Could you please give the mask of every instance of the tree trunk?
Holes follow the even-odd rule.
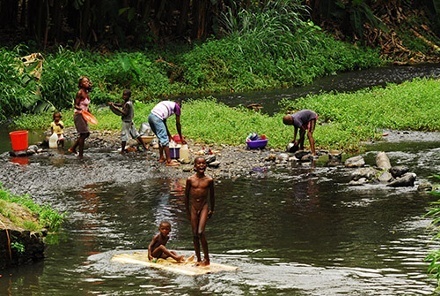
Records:
[[[15,0],[2,0],[0,4],[0,27],[5,28],[11,29],[15,29],[17,26],[17,17],[19,9],[19,1]]]

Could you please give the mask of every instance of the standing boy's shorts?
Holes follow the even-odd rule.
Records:
[[[166,126],[164,121],[155,115],[151,113],[148,118],[148,121],[152,130],[157,137],[161,146],[164,147],[169,145],[169,139]]]
[[[139,134],[136,129],[133,123],[134,122],[126,122],[122,121],[121,136],[121,141],[127,142],[129,140],[129,136],[131,136],[131,138],[135,139],[139,137]]]

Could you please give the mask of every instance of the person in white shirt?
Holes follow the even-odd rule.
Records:
[[[155,106],[148,117],[148,121],[152,130],[157,137],[159,141],[159,162],[166,162],[166,166],[178,166],[179,162],[171,159],[170,151],[169,147],[169,143],[171,139],[171,135],[168,129],[166,120],[174,114],[176,117],[176,128],[182,143],[183,144],[187,144],[182,135],[180,119],[181,111],[181,105],[179,102],[167,101],[162,101]]]

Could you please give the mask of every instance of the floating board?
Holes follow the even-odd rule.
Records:
[[[110,110],[116,115],[120,116],[124,115],[123,114],[120,109],[117,108],[113,105],[109,105]]]
[[[94,116],[89,112],[85,110],[81,110],[83,111],[81,112],[84,119],[85,120],[90,123],[93,124],[97,124],[98,122],[95,116]]]
[[[187,275],[199,275],[222,272],[228,272],[235,271],[239,268],[233,266],[216,263],[211,262],[209,266],[196,266],[194,261],[191,257],[184,262],[178,264],[173,258],[163,259],[158,259],[157,262],[149,261],[148,258],[148,252],[136,252],[128,254],[128,253],[117,254],[112,257],[111,261],[114,261],[127,264],[136,264],[172,272]]]

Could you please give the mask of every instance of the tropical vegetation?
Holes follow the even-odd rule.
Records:
[[[39,0],[35,1],[9,1],[0,7],[3,38],[5,46],[0,48],[0,120],[46,108],[63,109],[70,107],[76,88],[76,82],[81,75],[89,75],[95,84],[94,101],[99,104],[118,97],[123,88],[131,88],[140,101],[221,92],[237,92],[308,84],[319,77],[345,71],[363,69],[381,65],[392,60],[399,63],[438,60],[440,56],[437,19],[438,9],[437,1],[343,1],[339,0],[313,1],[288,1],[284,0],[250,1],[128,1],[119,2],[80,0],[51,1]],[[39,52],[38,58],[28,59],[31,52]]]
[[[71,107],[72,100],[77,88],[76,82],[81,75],[88,75],[94,83],[94,101],[99,104],[119,96],[123,88],[130,88],[141,101],[178,96],[218,92],[246,91],[308,84],[317,78],[337,72],[369,68],[383,64],[378,51],[337,41],[310,21],[303,20],[304,10],[303,6],[281,5],[282,1],[269,4],[257,13],[243,10],[236,16],[225,14],[224,19],[225,36],[220,39],[212,38],[203,43],[168,48],[161,50],[123,51],[101,54],[88,50],[75,50],[59,46],[53,51],[29,57],[29,47],[22,45],[12,49],[0,48],[0,77],[0,120],[26,112],[36,111],[49,107],[62,110]]]
[[[275,0],[253,1],[201,0],[173,0],[169,1],[147,0],[114,1],[104,0],[62,0],[58,1],[40,0],[29,1],[23,0],[8,0],[2,2],[0,9],[0,29],[9,37],[6,43],[15,45],[25,41],[34,46],[44,50],[59,45],[68,46],[73,48],[94,47],[102,51],[132,48],[143,49],[158,46],[164,47],[171,43],[195,43],[214,37],[218,39],[224,37],[228,29],[240,26],[244,28],[248,25],[240,20],[240,14],[260,14],[268,9],[275,9],[281,14],[294,10],[295,14],[291,20],[296,23],[298,19],[310,20],[338,38],[367,45],[384,47],[386,53],[393,49],[405,54],[409,45],[404,43],[414,41],[420,44],[414,36],[421,33],[427,41],[440,33],[440,0],[396,0],[392,1],[382,0]],[[403,41],[401,33],[411,31],[412,38]]]
[[[314,134],[317,146],[321,149],[337,149],[352,153],[362,151],[364,142],[382,139],[383,129],[429,131],[440,130],[440,119],[431,115],[440,112],[440,106],[437,102],[437,95],[440,87],[436,79],[416,79],[400,84],[389,84],[386,88],[380,87],[361,90],[351,93],[326,93],[315,95],[310,95],[293,101],[285,99],[280,103],[280,113],[272,116],[251,110],[243,106],[232,108],[216,101],[214,97],[184,101],[182,121],[184,135],[192,140],[209,144],[223,144],[236,145],[243,144],[246,137],[250,132],[265,134],[269,139],[269,147],[283,149],[292,137],[293,128],[282,125],[281,116],[287,112],[307,108],[315,110],[319,115],[318,125]],[[97,117],[99,124],[90,126],[95,129],[110,130],[120,130],[120,118],[112,113],[107,107],[94,105],[91,110]],[[19,128],[31,128],[46,129],[51,119],[51,111],[42,114],[22,116],[14,120],[14,124]],[[135,122],[138,127],[145,121],[156,101],[146,102],[135,102]],[[65,111],[63,119],[66,126],[73,126],[72,115],[73,110],[69,109]],[[170,132],[175,133],[173,116],[169,120]]]

